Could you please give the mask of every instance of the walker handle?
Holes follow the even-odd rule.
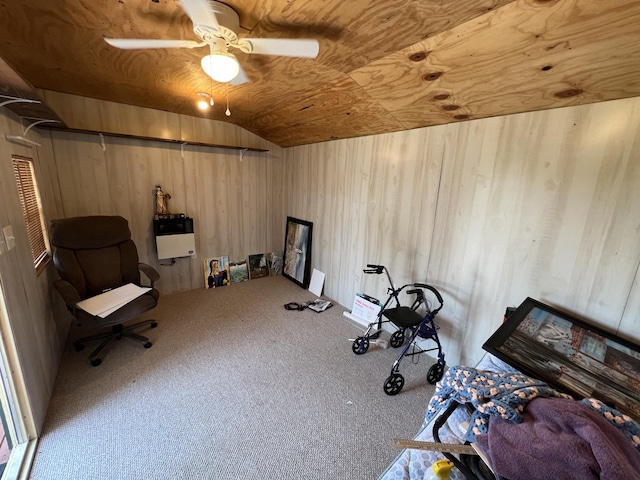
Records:
[[[412,285],[416,286],[414,287],[424,288],[431,291],[436,297],[440,304],[440,305],[437,309],[432,312],[435,316],[443,306],[443,299],[441,295],[436,288],[426,284],[418,283],[416,283]]]
[[[380,274],[384,271],[384,266],[381,265],[367,264],[367,268],[362,271],[366,274]]]

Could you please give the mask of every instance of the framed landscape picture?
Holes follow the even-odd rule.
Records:
[[[313,224],[307,221],[301,220],[291,217],[287,217],[287,222],[285,232],[285,237],[283,275],[305,289],[308,287],[310,279],[311,257],[312,234]]]
[[[241,282],[249,280],[248,268],[246,259],[237,260],[230,263],[229,267],[230,273],[230,279],[232,284]]]
[[[228,285],[230,281],[229,263],[227,255],[221,257],[205,258],[203,262],[204,264],[204,276],[205,288],[209,289]]]
[[[640,418],[640,347],[611,333],[607,332],[580,319],[528,297],[508,318],[504,324],[484,343],[483,348],[528,375],[541,380],[558,389],[579,398],[584,397],[596,398],[635,418]]]
[[[255,254],[253,255],[249,255],[249,278],[253,280],[259,278],[269,276],[269,271],[266,258],[266,254]]]

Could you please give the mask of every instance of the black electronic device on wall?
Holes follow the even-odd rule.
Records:
[[[158,214],[154,220],[154,232],[155,236],[177,234],[194,233],[193,226],[193,219],[184,215],[186,214]]]

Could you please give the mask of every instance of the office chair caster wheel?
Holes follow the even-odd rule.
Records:
[[[144,344],[143,342],[143,347],[146,348],[151,348],[153,344],[150,342],[145,342]]]
[[[352,345],[352,350],[355,354],[359,355],[363,354],[368,350],[369,346],[369,342],[368,338],[363,337],[359,337],[354,340],[354,341]]]
[[[427,374],[427,380],[429,384],[435,384],[442,379],[444,372],[444,364],[436,363],[429,370]]]
[[[154,321],[154,322],[150,324],[151,328],[156,328],[158,325],[158,323]]]
[[[388,395],[392,396],[398,394],[402,389],[404,385],[404,379],[402,375],[398,373],[394,373],[387,378],[384,384],[384,392]]]
[[[85,346],[82,344],[75,344],[74,347],[76,352],[80,352],[80,351],[84,350]]]
[[[390,340],[390,344],[393,348],[397,348],[401,346],[404,342],[405,337],[404,334],[404,330],[398,330],[391,335]]]
[[[95,358],[90,361],[92,366],[96,367],[100,365],[102,361],[100,358]]]

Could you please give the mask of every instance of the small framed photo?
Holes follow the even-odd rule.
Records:
[[[307,288],[310,282],[311,264],[311,255],[312,235],[313,223],[291,217],[287,217],[285,237],[283,275],[299,285],[303,288]]]
[[[277,275],[281,275],[283,270],[283,254],[280,250],[279,252],[275,252],[267,253],[267,262],[269,270],[269,274],[272,276]]]
[[[561,310],[551,307],[531,298],[527,298],[485,343],[483,348],[528,375],[543,381],[557,389],[578,397],[593,397],[634,418],[640,418],[640,347],[627,340],[605,331]]]
[[[205,288],[209,289],[228,285],[230,281],[230,277],[228,257],[226,256],[219,257],[206,258],[203,260],[204,266],[204,276]]]
[[[249,280],[249,275],[247,263],[246,259],[242,259],[240,260],[232,261],[229,265],[230,275],[230,279],[232,284],[238,283]]]
[[[253,255],[249,255],[249,278],[253,280],[259,278],[269,276],[269,271],[266,256],[266,254],[255,254]]]

